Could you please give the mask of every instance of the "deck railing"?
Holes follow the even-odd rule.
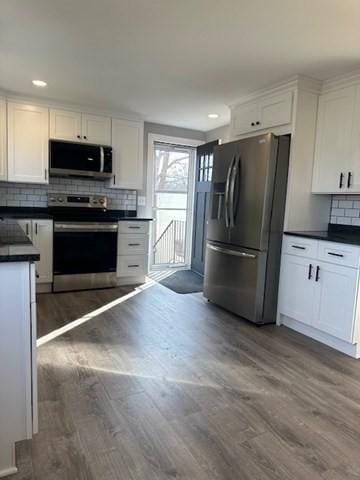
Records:
[[[160,236],[156,241],[153,248],[154,260],[154,265],[158,265],[181,264],[185,262],[185,221],[177,220],[171,220]]]

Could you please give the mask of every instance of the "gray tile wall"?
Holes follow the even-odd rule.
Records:
[[[47,207],[47,193],[59,193],[66,192],[70,194],[87,194],[106,195],[109,200],[109,204],[108,208],[117,209],[136,210],[137,199],[135,190],[125,190],[111,189],[106,186],[106,182],[98,180],[74,179],[51,177],[49,185],[14,183],[0,182],[0,206]]]
[[[360,195],[333,195],[332,200],[330,218],[330,223],[334,224],[338,224],[360,226]]]

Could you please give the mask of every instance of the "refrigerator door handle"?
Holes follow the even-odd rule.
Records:
[[[240,161],[240,156],[238,156],[235,160],[232,169],[229,191],[230,191],[229,196],[230,197],[229,204],[229,219],[230,227],[234,227],[235,225],[235,218],[234,205],[235,197],[234,199],[235,191],[235,185],[237,174],[238,176]]]
[[[256,259],[258,257],[254,254],[249,254],[244,252],[228,249],[213,245],[209,244],[207,244],[207,248],[217,252],[239,257],[252,259]]]
[[[232,175],[233,165],[235,161],[236,157],[234,157],[231,162],[228,169],[226,181],[225,190],[225,223],[226,227],[230,227],[230,223],[229,216],[230,218],[229,209],[229,190],[231,177]]]

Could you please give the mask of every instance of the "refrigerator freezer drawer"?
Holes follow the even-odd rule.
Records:
[[[263,323],[263,312],[265,277],[266,270],[267,252],[257,251],[226,245],[208,243],[207,245],[205,273],[204,296],[214,303],[246,319],[256,323]]]

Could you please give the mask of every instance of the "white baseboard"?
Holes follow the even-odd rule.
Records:
[[[318,330],[308,325],[304,324],[284,315],[280,315],[280,325],[283,325],[305,335],[314,339],[331,347],[356,359],[360,359],[360,348],[359,344],[352,344],[336,338],[324,332]]]
[[[6,445],[0,444],[0,479],[9,475],[15,474],[19,471],[16,466],[15,451],[15,445],[13,444]]]

